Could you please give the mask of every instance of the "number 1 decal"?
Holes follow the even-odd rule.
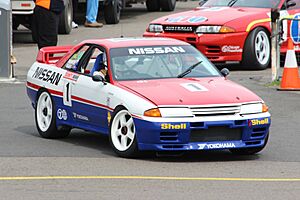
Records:
[[[67,106],[71,106],[70,107],[72,106],[71,95],[71,90],[72,86],[71,88],[72,84],[71,83],[66,81],[64,84],[63,99],[63,104]]]

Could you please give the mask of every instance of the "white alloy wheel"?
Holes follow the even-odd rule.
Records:
[[[255,52],[257,61],[262,65],[266,65],[269,61],[270,57],[270,44],[269,39],[265,31],[259,31],[256,36],[255,41]]]
[[[39,97],[38,99],[36,111],[37,113],[37,124],[41,131],[46,132],[49,128],[51,126],[53,109],[52,101],[50,96],[49,93],[45,92],[43,92]]]
[[[133,119],[129,112],[127,110],[123,109],[116,113],[116,114],[113,119],[111,126],[111,133],[110,131],[111,137],[111,141],[114,147],[119,151],[123,152],[128,150],[134,143],[135,137],[135,127]]]

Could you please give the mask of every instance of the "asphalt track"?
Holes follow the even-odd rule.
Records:
[[[116,157],[109,145],[108,139],[103,136],[75,129],[68,138],[60,140],[49,140],[39,137],[34,122],[34,114],[26,94],[24,81],[26,72],[34,60],[37,51],[35,46],[23,34],[16,35],[14,46],[14,52],[19,62],[15,67],[17,81],[13,83],[0,82],[0,199],[273,199],[299,199],[300,193],[300,155],[299,144],[300,140],[299,121],[300,117],[299,106],[300,92],[278,92],[274,86],[267,86],[271,78],[271,70],[257,71],[238,70],[243,66],[237,66],[233,69],[229,78],[251,89],[264,99],[269,106],[272,117],[272,123],[270,139],[266,149],[256,156],[234,156],[227,151],[193,152],[177,157],[148,155],[138,159],[125,159]],[[146,13],[143,5],[126,10],[123,14],[121,24],[117,25],[107,25],[98,30],[82,28],[75,29],[70,36],[61,35],[59,39],[59,45],[76,44],[84,39],[117,36],[121,33],[126,36],[132,36],[141,35],[145,29],[148,22],[158,17],[170,13]],[[182,11],[196,6],[196,2],[179,2],[176,11]]]

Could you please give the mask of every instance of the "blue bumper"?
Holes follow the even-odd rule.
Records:
[[[215,121],[203,122],[183,122],[177,123],[150,122],[139,119],[135,119],[136,131],[139,150],[170,151],[202,150],[223,149],[239,148],[260,147],[264,145],[264,142],[269,132],[271,121],[270,117],[263,117],[265,118],[260,118],[241,120]]]

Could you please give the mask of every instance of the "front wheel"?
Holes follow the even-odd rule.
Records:
[[[123,109],[117,109],[114,113],[110,127],[110,133],[109,137],[110,143],[113,149],[116,153],[118,155],[121,157],[134,157],[138,154],[138,150],[135,125],[132,117],[130,113],[126,109],[122,108]]]
[[[40,135],[44,138],[54,139],[55,138],[62,138],[68,136],[71,129],[69,127],[65,127],[60,130],[57,129],[56,124],[55,108],[54,103],[50,95],[47,91],[43,91],[39,93],[36,106],[35,112],[35,116],[36,126]]]
[[[268,141],[269,135],[269,133],[268,133],[265,139],[263,146],[259,147],[249,148],[231,149],[230,150],[233,154],[240,155],[252,155],[257,153],[263,150],[265,147]]]
[[[271,55],[271,47],[270,42],[269,35],[264,28],[259,27],[251,31],[246,40],[244,47],[243,53],[242,64],[252,69],[256,69],[261,70],[265,69],[270,65]]]

